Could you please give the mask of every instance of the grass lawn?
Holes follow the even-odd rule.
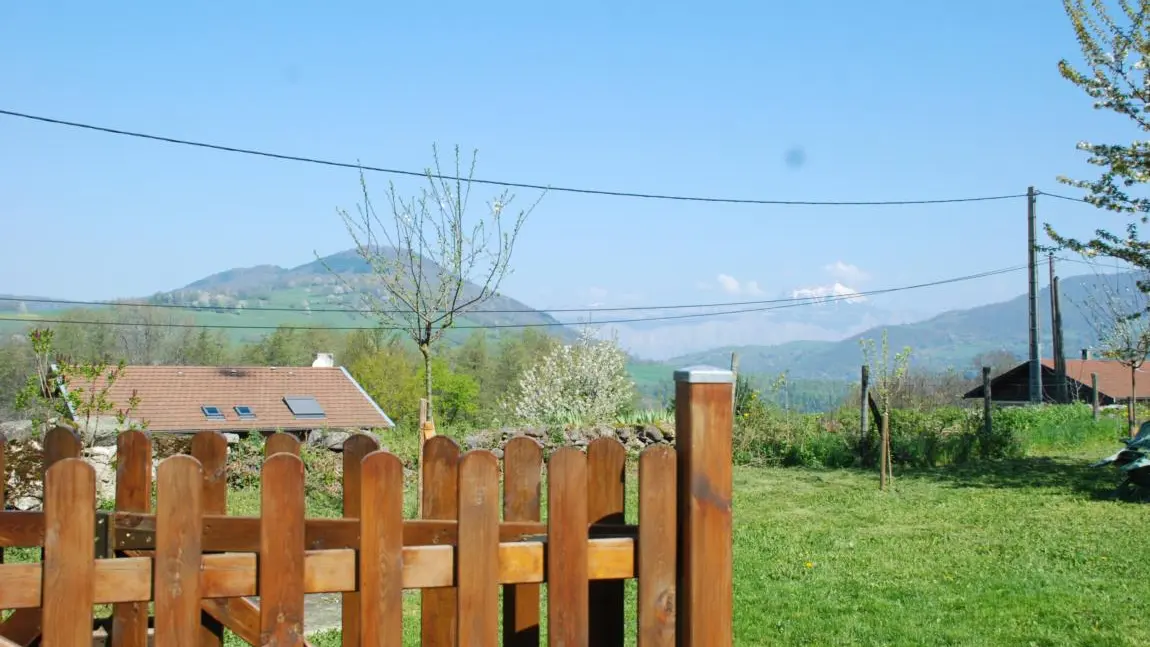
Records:
[[[1017,460],[964,469],[951,468],[911,473],[896,471],[893,492],[879,493],[875,474],[849,470],[811,470],[788,468],[737,468],[735,472],[735,645],[1150,645],[1150,600],[1142,596],[1150,571],[1136,556],[1150,530],[1150,516],[1143,504],[1116,499],[1114,472],[1086,468],[1088,462],[1111,448],[1103,445],[1070,453],[1049,452]],[[254,492],[232,493],[234,513],[256,514],[259,501]],[[407,645],[417,645],[418,596],[407,598]],[[313,636],[318,645],[339,644],[335,631]],[[309,514],[327,516],[336,512],[330,506],[313,502]],[[629,515],[635,521],[635,493],[632,488]],[[633,605],[634,585],[627,587]]]
[[[1150,601],[1141,594],[1150,578],[1150,565],[1136,558],[1150,529],[1150,516],[1142,503],[1115,498],[1113,471],[1088,469],[1087,462],[1112,448],[1107,444],[1088,449],[1052,450],[1028,458],[965,469],[949,468],[912,473],[896,470],[893,492],[877,491],[877,475],[849,470],[812,470],[789,468],[737,468],[735,472],[735,645],[1150,645]],[[231,492],[232,514],[258,514],[258,491]],[[407,645],[418,645],[418,594],[406,596]],[[332,500],[309,501],[309,516],[332,516],[338,513]],[[313,643],[325,647],[339,644],[337,631],[313,635]],[[628,516],[636,520],[633,489]],[[627,587],[632,605],[635,586]]]

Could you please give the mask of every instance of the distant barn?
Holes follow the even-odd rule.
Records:
[[[1131,393],[1131,374],[1129,368],[1116,361],[1091,359],[1066,359],[1066,364],[1068,400],[1091,403],[1091,374],[1095,372],[1098,376],[1099,402],[1102,407],[1128,401]],[[1006,405],[1029,403],[1029,362],[1024,362],[991,379],[991,398],[993,402]],[[1056,402],[1054,359],[1041,359],[1042,373],[1043,402]],[[1136,401],[1150,401],[1150,370],[1138,369],[1136,373]],[[980,385],[964,394],[963,399],[983,399],[983,387]]]

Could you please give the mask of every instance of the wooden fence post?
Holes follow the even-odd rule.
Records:
[[[1092,404],[1093,420],[1098,422],[1100,415],[1099,395],[1098,386],[1098,376],[1096,372],[1091,374],[1091,382]]]
[[[869,386],[869,366],[865,364],[861,366],[860,387],[860,430],[859,459],[865,462],[869,427],[868,415],[869,411],[869,399],[870,395]]]
[[[987,366],[982,366],[983,400],[983,433],[988,440],[991,438],[993,429],[992,416],[991,367]]]
[[[678,511],[678,568],[677,583],[678,611],[676,626],[678,644],[688,647],[728,647],[732,646],[733,596],[732,565],[732,416],[731,401],[734,377],[730,371],[704,366],[678,370],[673,374],[676,386],[677,503]]]

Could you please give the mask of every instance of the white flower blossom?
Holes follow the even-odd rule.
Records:
[[[611,420],[632,401],[634,386],[626,369],[627,355],[618,346],[615,339],[598,340],[590,329],[584,329],[574,344],[557,346],[535,365],[528,368],[522,375],[509,407],[517,417],[530,424],[559,424],[574,420],[589,423]]]

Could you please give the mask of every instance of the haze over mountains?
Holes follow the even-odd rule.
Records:
[[[767,374],[788,371],[797,379],[854,379],[862,361],[859,338],[880,339],[883,328],[888,329],[892,348],[912,347],[912,364],[933,369],[968,368],[972,359],[982,352],[1003,350],[1025,356],[1028,332],[1025,294],[1005,302],[949,312],[925,319],[915,313],[886,310],[840,283],[820,289],[794,289],[780,295],[747,297],[745,301],[822,298],[816,302],[780,302],[751,305],[648,312],[590,313],[591,321],[718,312],[761,307],[762,311],[714,316],[608,324],[603,328],[618,335],[621,345],[636,358],[680,365],[693,363],[726,364],[733,350],[738,350],[742,371]],[[248,326],[304,325],[311,326],[371,326],[376,322],[368,315],[340,311],[362,307],[357,291],[374,288],[368,266],[351,250],[292,268],[267,265],[230,269],[201,279],[182,288],[134,300],[159,304],[200,306],[201,310],[162,309],[165,313],[190,319],[197,324]],[[460,326],[513,326],[496,331],[513,331],[526,324],[572,338],[575,325],[588,316],[565,316],[562,321],[502,294],[459,321]],[[1096,335],[1081,306],[1097,291],[1099,277],[1089,274],[1062,279],[1062,302],[1067,354],[1074,357],[1080,347],[1097,345]],[[0,303],[0,310],[33,321],[70,308],[11,299]],[[1049,293],[1044,287],[1039,299],[1044,348],[1050,351]],[[1133,286],[1132,274],[1107,277],[1110,286]],[[258,337],[268,329],[235,331],[235,339]],[[457,341],[472,331],[462,328],[451,336]]]

